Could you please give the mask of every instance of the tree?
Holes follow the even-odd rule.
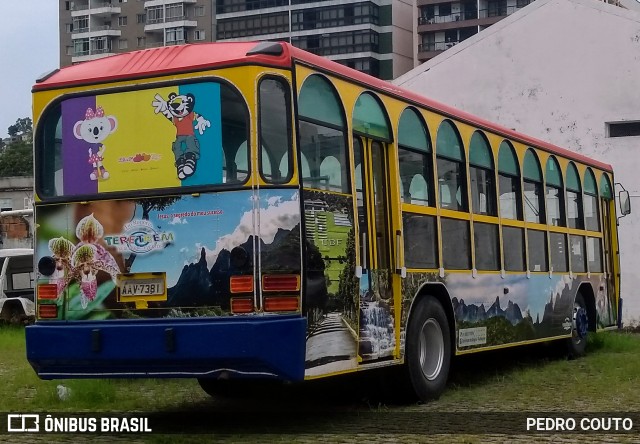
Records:
[[[31,144],[26,142],[17,142],[6,147],[0,154],[0,177],[27,176],[31,176],[33,173],[33,156]]]
[[[23,118],[19,118],[14,125],[10,125],[7,131],[9,136],[13,137],[27,135],[30,141],[32,136],[32,120],[28,117]]]

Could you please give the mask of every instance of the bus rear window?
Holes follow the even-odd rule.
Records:
[[[249,113],[243,97],[228,85],[215,82],[202,82],[123,92],[68,98],[48,110],[40,124],[36,155],[36,168],[40,186],[38,191],[42,197],[86,195],[135,190],[244,183],[249,175]]]

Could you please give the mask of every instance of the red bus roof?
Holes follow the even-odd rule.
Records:
[[[280,53],[259,52],[248,55],[246,54],[265,42],[219,42],[170,46],[123,53],[62,68],[40,80],[33,86],[33,91],[87,84],[106,83],[135,78],[151,77],[203,70],[232,65],[256,64],[286,68],[291,68],[294,61],[310,65],[371,88],[414,103],[438,112],[447,116],[496,133],[522,143],[541,148],[551,153],[611,172],[612,168],[610,165],[493,123],[452,107],[443,104],[327,59],[310,53],[283,42],[276,43],[283,49]]]

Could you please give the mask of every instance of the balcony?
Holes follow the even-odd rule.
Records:
[[[163,6],[167,3],[166,0],[149,0],[144,2],[144,8],[154,7],[159,6]],[[183,0],[181,1],[177,1],[171,3],[173,4],[177,3],[190,4],[196,4],[198,0]]]
[[[188,20],[186,16],[183,16],[160,19],[147,20],[144,29],[145,32],[154,32],[163,31],[167,28],[184,27],[197,27],[197,21],[193,20]]]
[[[117,37],[121,36],[121,29],[116,29],[109,25],[104,25],[102,26],[96,26],[88,28],[83,28],[73,31],[72,35],[72,39],[89,38],[110,36]]]
[[[418,60],[422,63],[432,58],[446,50],[451,48],[461,41],[452,41],[448,42],[440,41],[438,42],[431,42],[423,44],[418,45]]]
[[[74,5],[71,11],[71,16],[73,17],[85,15],[104,16],[109,16],[121,13],[121,7],[113,5],[109,2],[91,2],[90,5]]]
[[[516,12],[531,3],[534,0],[519,0],[515,6],[500,5],[499,7],[479,10],[459,11],[444,15],[422,16],[418,18],[418,33],[422,33],[455,28],[473,26],[487,26],[492,24],[507,16]]]

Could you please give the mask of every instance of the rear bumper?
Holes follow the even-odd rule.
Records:
[[[26,328],[27,358],[41,379],[69,378],[154,377],[217,377],[224,373],[231,377],[273,378],[293,381],[302,380],[304,375],[306,319],[298,316],[256,317],[142,320],[81,321],[70,322],[60,321],[40,322]]]

